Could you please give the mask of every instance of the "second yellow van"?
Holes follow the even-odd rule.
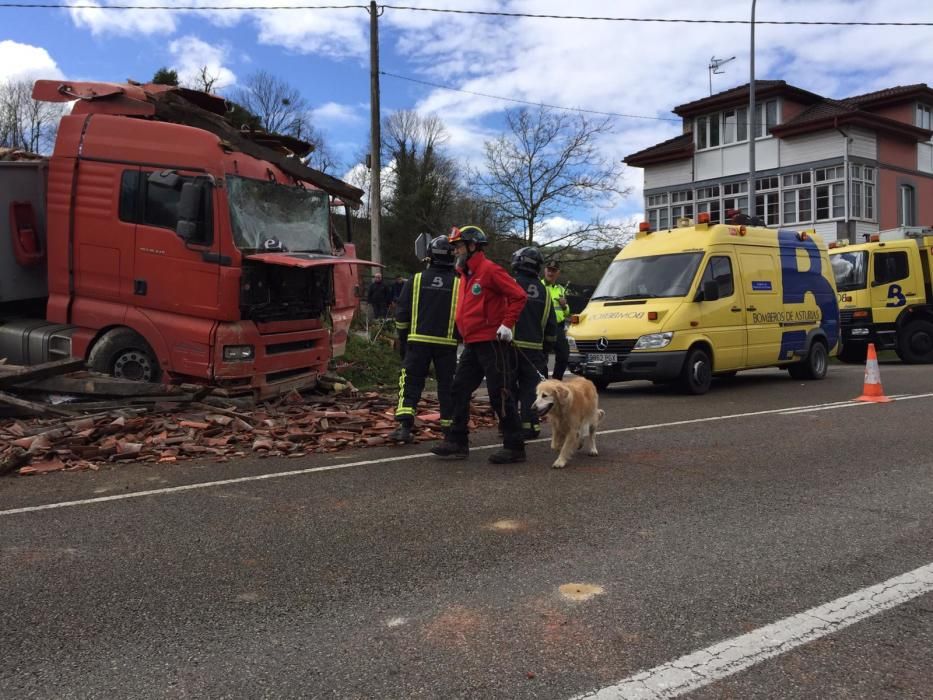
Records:
[[[572,319],[568,332],[571,371],[591,379],[600,389],[615,381],[645,379],[660,383],[677,382],[687,393],[702,394],[709,390],[713,376],[729,376],[746,369],[781,366],[797,379],[821,379],[826,375],[829,357],[836,352],[839,339],[839,308],[835,283],[824,242],[815,232],[749,227],[740,216],[731,223],[713,225],[681,219],[676,229],[649,231],[644,227],[611,263],[583,312]]]

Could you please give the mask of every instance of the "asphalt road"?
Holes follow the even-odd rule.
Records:
[[[884,363],[884,388],[899,400],[881,406],[849,403],[861,391],[863,368],[834,366],[825,382],[798,382],[775,369],[717,382],[708,396],[688,397],[646,383],[617,385],[600,396],[607,415],[596,459],[577,455],[565,470],[549,470],[553,455],[545,442],[529,446],[529,463],[502,467],[485,463],[489,450],[475,450],[467,462],[435,463],[421,446],[367,450],[308,460],[247,460],[227,464],[137,466],[0,481],[0,697],[569,698],[604,688],[600,697],[624,697],[620,681],[722,642],[746,635],[933,563],[933,370]],[[771,655],[750,651],[743,667],[691,692],[698,698],[933,698],[933,585],[926,592],[868,613],[853,624]],[[473,446],[493,445],[494,435],[477,435]],[[746,648],[742,641],[729,644],[736,655]]]

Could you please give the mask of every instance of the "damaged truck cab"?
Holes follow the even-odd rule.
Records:
[[[235,389],[252,389],[264,396],[310,383],[326,368],[335,345],[340,352],[358,299],[358,264],[372,264],[356,258],[352,244],[342,242],[331,220],[332,197],[345,206],[359,202],[361,191],[304,165],[293,155],[302,142],[283,137],[243,134],[224,121],[224,100],[203,93],[152,85],[66,84],[39,80],[33,96],[49,101],[77,100],[71,114],[61,120],[54,152],[48,162],[45,212],[48,285],[45,325],[23,317],[0,325],[0,356],[12,354],[3,344],[56,350],[57,354],[85,357],[91,368],[118,376],[149,381],[198,381]],[[15,362],[36,363],[50,358],[46,356],[15,357]],[[49,336],[31,344],[27,336]]]

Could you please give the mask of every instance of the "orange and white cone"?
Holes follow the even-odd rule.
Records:
[[[883,403],[893,401],[884,394],[881,382],[879,365],[875,348],[873,343],[869,343],[868,347],[863,389],[862,395],[854,400],[865,402]]]

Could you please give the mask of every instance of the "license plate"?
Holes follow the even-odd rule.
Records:
[[[617,360],[617,354],[587,354],[587,361],[591,363],[615,363]]]

